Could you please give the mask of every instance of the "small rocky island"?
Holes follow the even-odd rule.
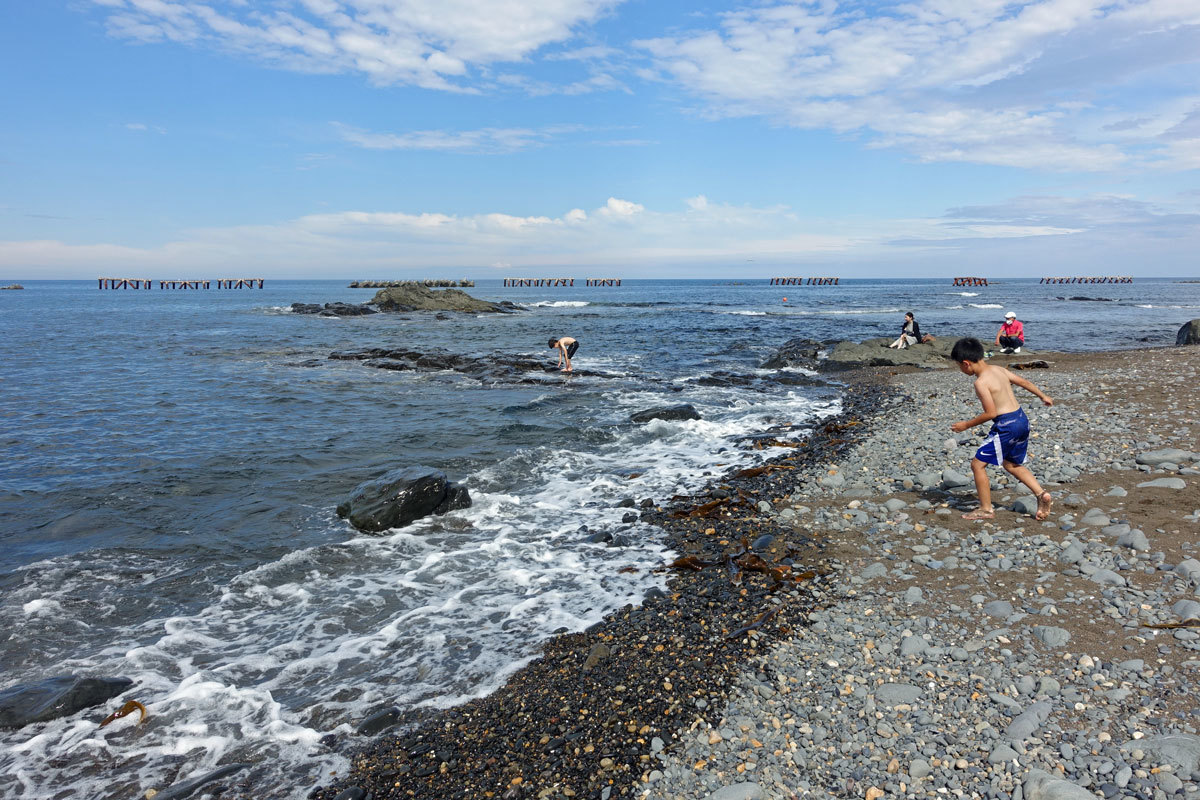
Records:
[[[25,288],[21,285],[16,283],[6,286],[0,287],[0,290],[22,290]]]
[[[507,301],[496,303],[477,299],[458,289],[434,289],[419,283],[412,283],[380,289],[369,303],[359,304],[341,302],[320,304],[312,303],[294,303],[290,306],[293,313],[308,314],[330,317],[357,316],[385,312],[440,311],[475,313],[505,313],[517,310],[517,305]]]

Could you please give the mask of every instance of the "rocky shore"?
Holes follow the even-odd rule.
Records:
[[[1032,497],[1000,470],[992,471],[996,519],[970,523],[959,516],[975,502],[967,465],[984,429],[951,435],[950,424],[978,413],[970,380],[951,370],[876,369],[854,372],[841,416],[810,428],[806,443],[762,469],[720,476],[701,498],[638,498],[631,484],[630,510],[661,525],[680,556],[668,589],[584,632],[555,637],[540,658],[487,698],[420,719],[394,714],[385,721],[396,729],[361,750],[350,773],[312,795],[323,800],[371,797],[637,798],[946,797],[1065,798],[1082,797],[1200,798],[1200,706],[1195,699],[1200,670],[1200,560],[1200,460],[1194,393],[1200,349],[1187,348],[1084,355],[1040,354],[1047,366],[1028,375],[1057,401],[1051,409],[1025,402],[1034,426],[1030,467],[1056,498],[1049,520],[1032,519]],[[612,534],[580,530],[595,541]]]

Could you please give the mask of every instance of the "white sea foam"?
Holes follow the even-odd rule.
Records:
[[[587,301],[536,301],[538,302],[520,304],[529,307],[569,308],[585,307],[591,304]]]
[[[721,312],[730,315],[747,316],[767,316],[767,312],[760,311],[740,310],[738,311],[731,311]]]
[[[974,308],[983,309],[994,309],[1001,308],[1004,306],[1000,304],[987,303],[981,304],[970,303],[969,306]]]
[[[958,292],[956,293],[950,293],[958,296],[969,297],[974,297],[980,294],[976,292]]]
[[[823,316],[886,314],[902,313],[902,309],[896,308],[837,309],[800,309],[789,306],[784,310],[777,313],[789,316]]]
[[[700,388],[688,395],[704,416],[701,420],[625,423],[630,412],[662,403],[662,393],[613,390],[602,399],[617,435],[597,450],[533,448],[517,452],[466,480],[475,505],[378,536],[360,536],[291,553],[232,579],[203,610],[112,630],[111,646],[83,658],[53,658],[64,671],[127,676],[137,681],[129,696],[146,704],[154,722],[130,736],[131,719],[97,731],[91,711],[43,724],[34,738],[20,731],[0,732],[0,796],[31,799],[57,795],[124,799],[130,783],[144,789],[164,787],[236,760],[254,763],[251,785],[282,786],[298,799],[325,776],[348,769],[345,757],[321,744],[330,732],[349,736],[360,721],[381,706],[447,706],[487,694],[537,654],[539,643],[557,630],[581,630],[666,580],[647,568],[667,557],[654,528],[639,522],[622,524],[621,498],[662,498],[699,489],[717,459],[730,468],[754,464],[780,451],[737,448],[739,437],[782,421],[803,422],[837,410],[837,401],[820,403],[796,394],[772,397],[719,388]],[[96,561],[85,570],[63,571],[53,588],[38,595],[19,592],[0,603],[0,624],[41,642],[86,621],[66,601],[73,596],[103,596],[110,566]],[[585,542],[592,530],[627,537],[621,548]],[[331,538],[345,533],[344,523],[331,519]],[[66,612],[37,613],[60,601]],[[34,566],[52,574],[53,563]]]

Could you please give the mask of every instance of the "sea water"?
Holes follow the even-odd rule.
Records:
[[[1200,285],[1164,279],[1125,285],[1042,285],[1026,280],[968,289],[947,281],[843,281],[838,287],[771,286],[764,280],[625,281],[621,287],[505,288],[496,280],[478,282],[471,295],[520,305],[512,314],[391,314],[335,319],[290,313],[291,302],[368,301],[375,290],[348,289],[342,281],[268,281],[262,290],[99,290],[93,282],[22,281],[25,291],[0,292],[0,544],[1,689],[66,674],[127,677],[137,682],[123,697],[145,703],[151,718],[140,726],[134,714],[100,730],[97,723],[119,700],[58,720],[0,732],[0,797],[129,798],[237,761],[255,765],[240,777],[277,795],[298,797],[347,766],[358,723],[380,708],[449,706],[492,691],[556,632],[580,630],[666,581],[654,568],[668,558],[660,531],[642,522],[625,523],[621,500],[656,500],[700,490],[719,473],[775,454],[745,447],[745,436],[772,429],[785,439],[839,410],[838,388],[779,381],[761,362],[788,338],[835,339],[898,335],[905,311],[914,311],[925,333],[993,338],[1006,309],[1017,312],[1033,349],[1084,350],[1170,344],[1180,324],[1200,315]],[[398,467],[420,464],[441,469],[470,490],[473,506],[380,535],[359,534],[333,512],[358,484]],[[576,367],[605,377],[550,373],[486,382],[455,372],[394,372],[327,358],[331,352],[373,347],[556,359],[546,339],[566,334],[581,341]],[[636,410],[693,403],[702,419],[631,424]],[[602,531],[620,532],[621,547],[586,541]]]

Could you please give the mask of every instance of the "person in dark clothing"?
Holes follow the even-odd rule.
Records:
[[[904,349],[911,345],[919,343],[923,341],[919,326],[912,312],[908,312],[905,316],[905,320],[900,337],[888,346],[895,349]]]

